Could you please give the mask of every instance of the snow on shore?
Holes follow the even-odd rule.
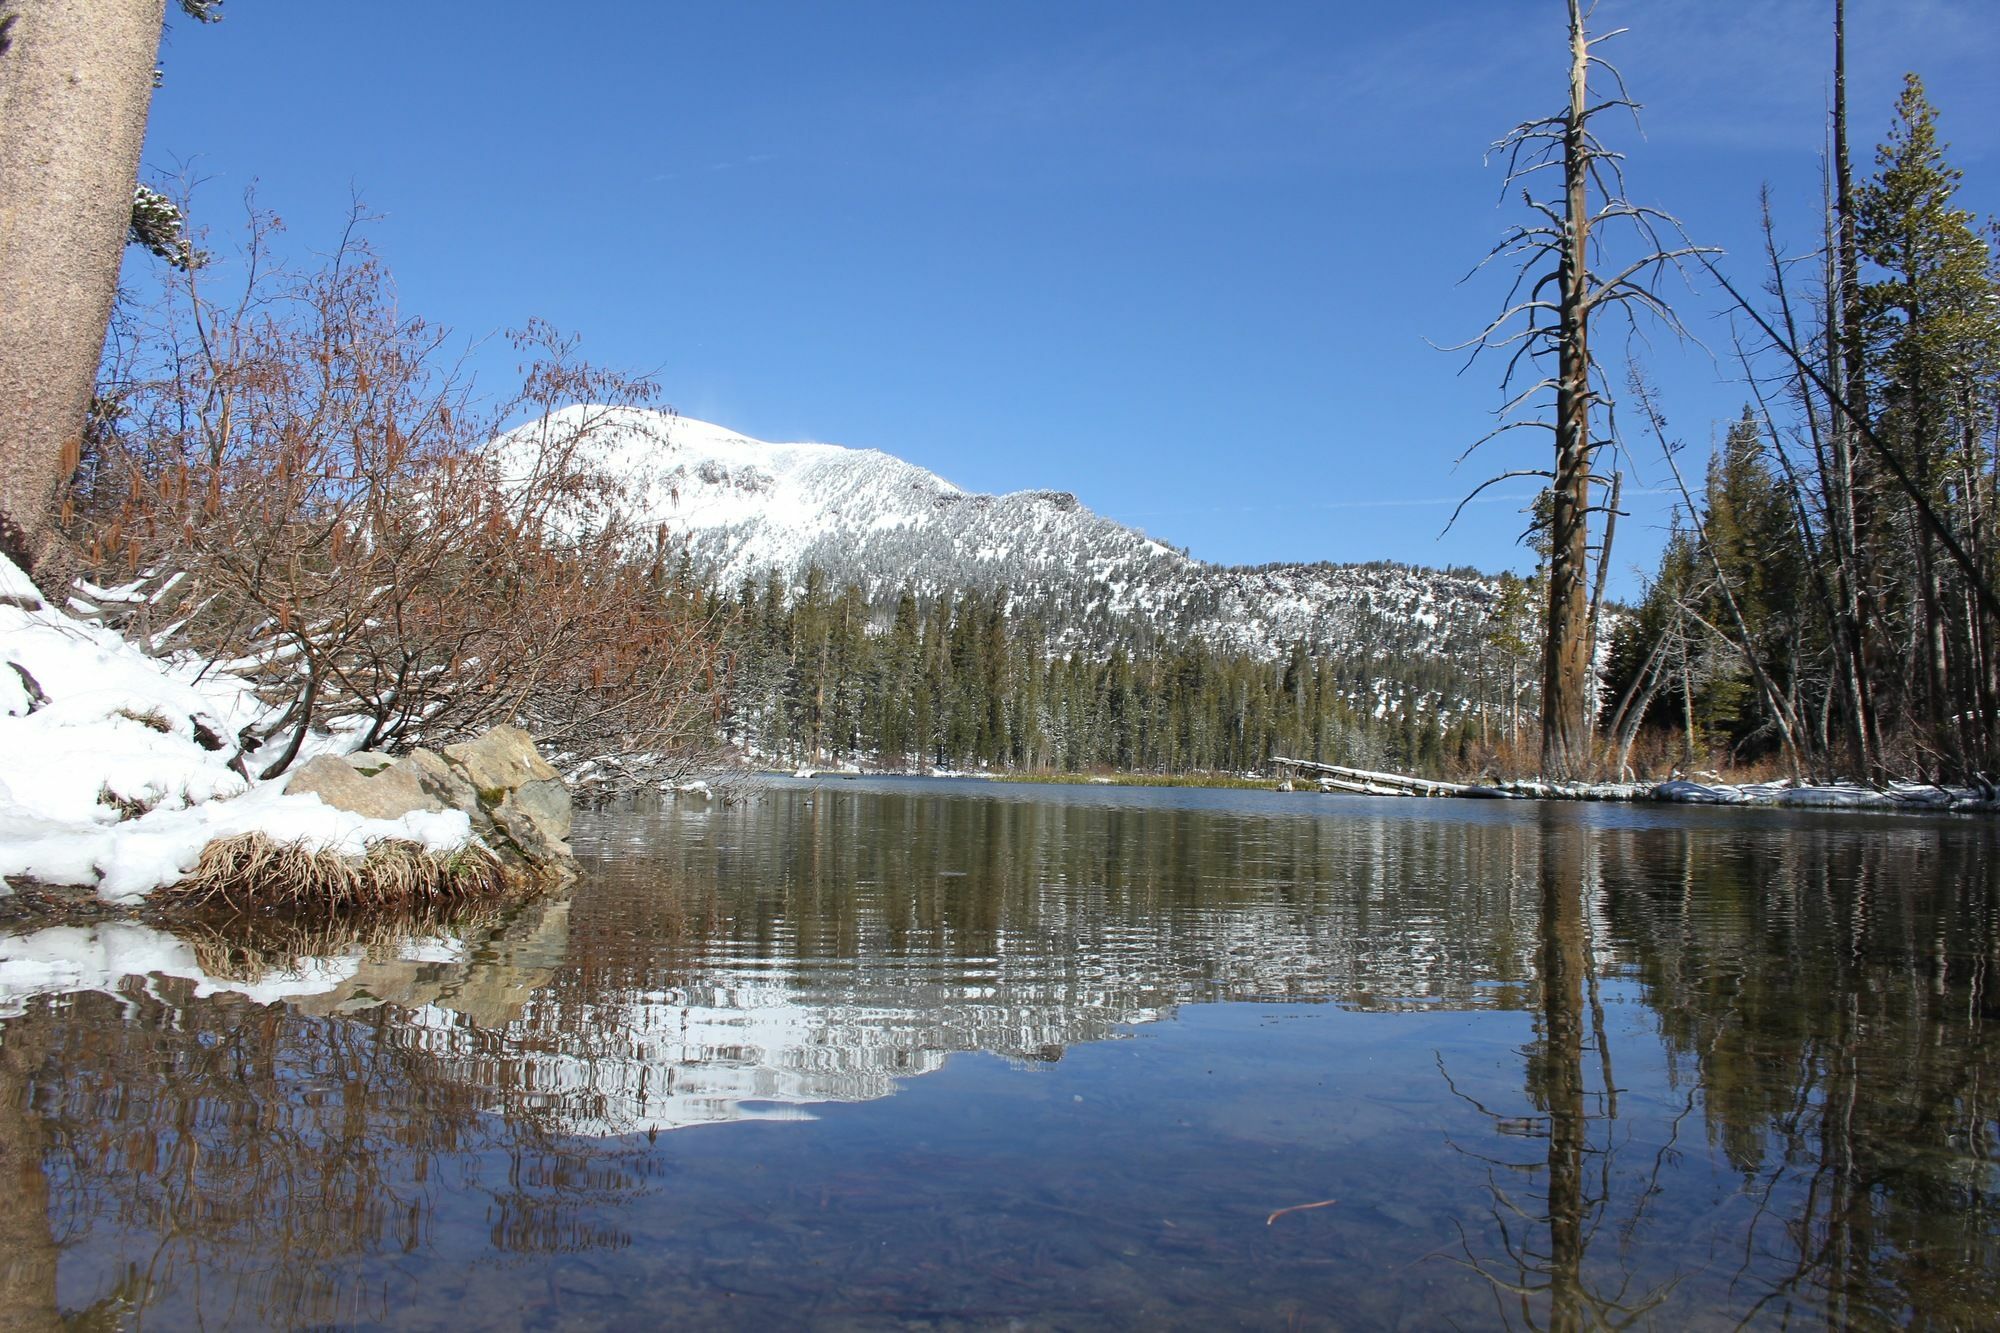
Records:
[[[358,856],[379,840],[410,840],[438,853],[458,850],[473,837],[464,812],[418,812],[396,820],[373,820],[326,806],[316,795],[284,796],[281,782],[253,783],[236,767],[241,729],[265,716],[266,708],[241,678],[200,670],[200,663],[149,658],[110,629],[75,619],[48,605],[17,567],[0,557],[0,875],[50,884],[94,887],[107,902],[132,903],[187,874],[212,839],[259,831],[276,841]]]
[[[1655,785],[1650,792],[1651,799],[1673,803],[1692,804],[1883,810],[1987,810],[1995,807],[1993,796],[1972,788],[1897,782],[1881,789],[1848,783],[1794,785],[1786,781],[1751,784],[1706,784],[1677,779]]]

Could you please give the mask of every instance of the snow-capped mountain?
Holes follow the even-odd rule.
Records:
[[[1467,649],[1482,625],[1496,585],[1487,575],[1392,565],[1276,564],[1248,568],[1213,565],[1093,512],[1066,491],[1039,490],[996,495],[970,493],[922,468],[879,451],[816,443],[763,443],[721,427],[664,412],[577,407],[550,419],[557,431],[592,414],[586,455],[622,481],[639,512],[685,539],[697,568],[726,590],[776,571],[792,581],[817,564],[837,587],[857,582],[872,599],[892,597],[906,585],[922,596],[964,588],[1006,589],[1014,606],[1041,615],[1060,647],[1200,639],[1211,646],[1276,656],[1300,640],[1315,649],[1408,657]]]

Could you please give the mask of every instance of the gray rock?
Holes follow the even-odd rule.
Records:
[[[435,798],[439,809],[455,808],[463,810],[473,817],[476,826],[479,821],[479,805],[476,791],[463,775],[433,751],[419,748],[398,760],[389,772],[407,771],[421,787]]]
[[[502,725],[491,729],[470,741],[445,747],[444,757],[471,782],[484,803],[499,804],[504,794],[532,781],[559,780],[559,774],[542,759],[531,736],[518,728]]]
[[[317,794],[328,805],[372,818],[393,819],[417,810],[464,810],[475,833],[501,859],[509,873],[526,878],[569,873],[574,857],[567,841],[572,827],[571,797],[557,772],[543,760],[528,734],[514,727],[497,727],[468,742],[446,747],[443,756],[421,748],[399,758],[374,753],[317,757],[296,770],[287,781],[285,792]]]
[[[386,764],[366,763],[388,757],[372,755],[358,756],[367,766],[355,763],[357,756],[318,756],[294,772],[286,783],[286,794],[309,793],[318,795],[327,805],[371,818],[394,819],[418,810],[462,809],[477,819],[478,803],[472,786],[433,753],[419,749],[400,759],[388,758]]]
[[[330,807],[377,819],[395,819],[414,811],[435,808],[434,798],[409,776],[394,766],[373,775],[363,775],[342,756],[318,756],[293,772],[285,785],[286,794],[315,794]]]
[[[510,792],[504,800],[488,809],[494,822],[531,860],[567,860],[573,855],[567,841],[572,825],[571,800],[559,778],[526,783]]]

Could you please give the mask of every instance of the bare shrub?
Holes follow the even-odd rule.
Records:
[[[398,311],[388,276],[352,223],[338,251],[317,266],[293,271],[275,260],[276,219],[252,209],[235,290],[224,299],[210,289],[221,264],[165,274],[157,302],[127,319],[84,464],[62,511],[88,601],[155,653],[186,649],[254,681],[271,719],[241,741],[262,777],[284,772],[312,730],[342,730],[362,749],[448,743],[500,722],[521,723],[570,766],[656,776],[683,773],[709,745],[717,681],[713,609],[667,577],[669,540],[634,524],[617,478],[591,466],[589,443],[628,407],[652,402],[656,386],[587,365],[574,344],[539,321],[510,336],[524,361],[519,388],[493,402],[476,396],[442,329]],[[508,424],[525,420],[503,458],[488,446]]]

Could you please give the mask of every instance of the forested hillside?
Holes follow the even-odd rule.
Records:
[[[1259,770],[1273,753],[1434,771],[1480,762],[1508,733],[1510,664],[1503,643],[1481,643],[1462,655],[1403,652],[1392,644],[1314,652],[1301,642],[1276,659],[1189,642],[1174,647],[1054,650],[1049,623],[1001,593],[968,588],[953,595],[920,596],[910,588],[873,600],[853,582],[837,589],[822,570],[812,566],[795,594],[781,577],[745,581],[728,603],[726,739],[749,755],[785,764],[856,762],[896,769],[937,767],[1076,772],[1103,769],[1169,773]]]
[[[593,469],[623,479],[625,501],[681,550],[679,584],[728,609],[727,741],[746,753],[780,763],[870,762],[893,768],[986,766],[1019,770],[1238,771],[1261,767],[1273,752],[1424,769],[1477,762],[1532,713],[1533,669],[1523,629],[1533,612],[1520,580],[1386,563],[1217,566],[1093,512],[1064,491],[972,494],[886,453],[816,443],[771,444],[664,411],[601,408],[583,448]],[[570,428],[577,408],[530,426],[500,446],[502,456]]]
[[[933,473],[877,450],[812,443],[768,444],[704,422],[655,409],[574,407],[521,431],[502,448],[534,448],[546,437],[571,436],[582,419],[594,423],[582,450],[593,469],[623,479],[627,503],[684,546],[694,570],[726,590],[776,569],[796,587],[814,566],[837,588],[856,583],[866,597],[885,604],[906,587],[925,600],[969,590],[1005,595],[1014,613],[1034,615],[1056,650],[1148,652],[1199,640],[1221,649],[1277,658],[1297,642],[1343,654],[1364,644],[1391,657],[1463,652],[1481,636],[1497,581],[1471,569],[1432,570],[1399,564],[1270,563],[1249,567],[1218,566],[1093,511],[1068,492],[1041,490],[991,496],[964,491]]]

